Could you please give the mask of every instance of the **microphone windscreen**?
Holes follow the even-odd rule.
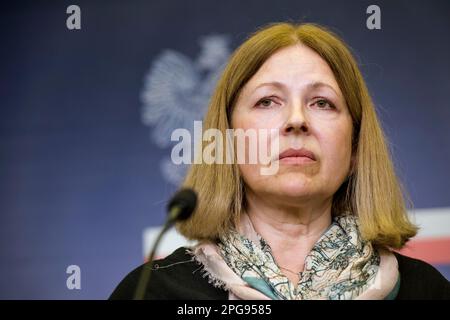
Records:
[[[179,209],[179,213],[175,219],[177,221],[187,220],[192,214],[195,209],[197,202],[197,196],[195,192],[191,189],[186,188],[179,191],[173,196],[168,205],[168,212],[169,212],[176,207],[180,208]]]

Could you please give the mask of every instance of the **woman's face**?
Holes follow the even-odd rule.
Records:
[[[297,205],[299,200],[326,199],[331,198],[349,174],[351,157],[352,120],[342,93],[328,64],[313,50],[303,45],[296,45],[279,50],[269,58],[243,88],[239,96],[232,114],[232,127],[245,129],[277,129],[279,140],[279,150],[272,161],[278,161],[278,171],[271,175],[261,175],[262,164],[238,164],[248,191],[267,199],[281,200],[286,204]],[[312,153],[308,157],[297,152],[303,148]],[[292,148],[291,155],[282,152]]]

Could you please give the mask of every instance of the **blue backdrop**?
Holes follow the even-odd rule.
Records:
[[[0,102],[0,298],[59,298],[63,299],[106,298],[124,275],[142,262],[142,235],[144,228],[162,224],[167,199],[175,189],[175,178],[163,162],[170,154],[170,145],[158,140],[166,128],[158,127],[158,118],[145,116],[154,96],[145,96],[152,90],[149,78],[158,79],[157,64],[165,61],[168,50],[180,54],[199,76],[198,83],[206,82],[205,74],[214,74],[212,63],[203,62],[203,71],[199,71],[202,52],[208,51],[213,62],[220,61],[227,50],[232,51],[256,28],[270,22],[289,20],[322,23],[340,34],[357,54],[390,142],[398,171],[417,208],[450,207],[450,108],[449,104],[450,82],[450,1],[240,1],[189,1],[155,0],[151,1],[17,1],[12,5],[2,5],[0,21]],[[369,30],[366,26],[366,7],[376,3],[381,9],[381,30]],[[66,28],[67,6],[77,4],[81,10],[81,31]],[[81,267],[81,290],[68,290],[66,269],[70,264]],[[449,267],[439,265],[440,270],[449,276]],[[196,106],[203,109],[204,96]],[[216,41],[201,42],[208,36]]]

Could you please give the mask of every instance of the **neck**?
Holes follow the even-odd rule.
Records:
[[[279,266],[299,272],[303,270],[304,264],[304,259],[311,250],[320,237],[331,224],[331,199],[300,204],[293,206],[285,206],[264,199],[251,192],[247,192],[247,213],[251,221],[256,232],[268,243]]]

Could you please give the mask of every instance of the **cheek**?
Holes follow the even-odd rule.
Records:
[[[257,165],[243,164],[239,164],[239,168],[241,176],[246,185],[251,189],[256,190],[254,191],[259,190],[262,188],[267,187],[268,184],[266,183],[265,179],[267,179],[267,176],[261,176],[260,173],[260,167]]]
[[[268,111],[266,114],[248,113],[237,114],[237,116],[232,119],[232,127],[234,130],[241,129],[254,138],[251,143],[247,138],[244,145],[242,143],[237,145],[236,153],[239,153],[239,151],[244,150],[246,160],[248,160],[251,154],[262,165],[267,164],[268,159],[279,153],[279,137],[280,117],[277,115],[268,116]],[[242,168],[244,170],[252,173],[257,170],[254,165],[250,165],[249,168]],[[235,138],[238,141],[242,142],[242,140]]]
[[[351,153],[351,137],[352,133],[351,126],[347,121],[343,123],[335,125],[329,125],[322,128],[317,134],[317,136],[321,151],[322,161],[324,168],[330,175],[342,176],[346,176],[350,167]]]
[[[263,110],[247,109],[244,107],[237,107],[232,114],[231,123],[232,128],[239,128],[246,129],[250,128],[257,129],[266,129],[279,128],[285,120],[283,117],[283,113],[276,109],[272,110]]]

